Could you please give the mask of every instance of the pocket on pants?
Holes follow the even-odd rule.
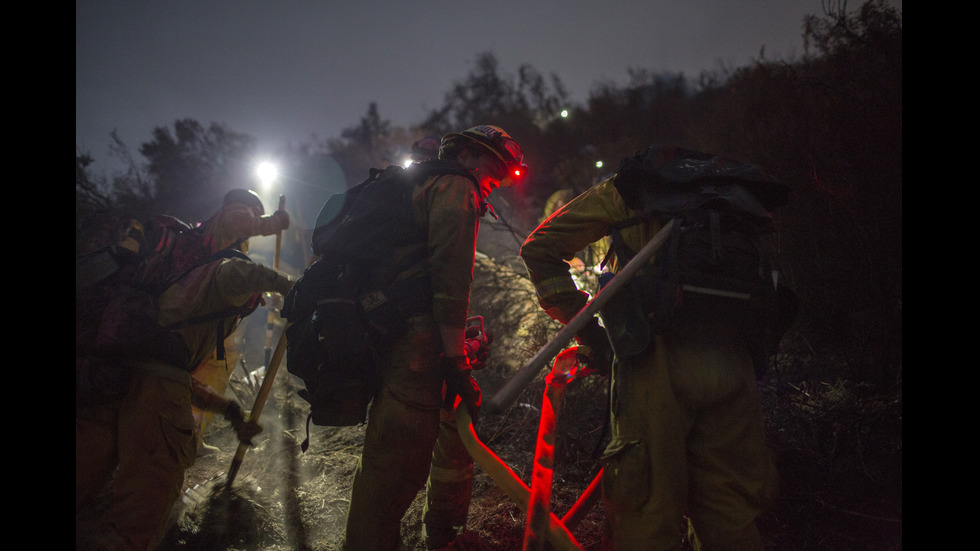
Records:
[[[160,378],[159,382],[167,399],[160,404],[159,415],[160,430],[166,443],[167,451],[175,463],[185,470],[193,465],[196,459],[196,444],[193,436],[195,427],[193,415],[191,411],[190,390],[184,384]]]
[[[160,424],[167,451],[174,462],[185,470],[193,466],[196,459],[196,445],[193,433],[193,417],[188,410],[187,416],[191,421],[190,425],[184,422],[174,422],[172,417],[160,415]]]
[[[603,498],[606,506],[614,511],[635,511],[642,507],[649,499],[650,485],[650,461],[646,445],[640,441],[624,442],[615,440],[607,447],[604,457],[605,469],[602,481]]]

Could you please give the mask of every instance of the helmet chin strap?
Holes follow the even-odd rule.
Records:
[[[481,218],[488,213],[496,220],[497,216],[492,206],[488,201],[489,194],[498,186],[493,186],[494,179],[488,177],[484,180],[481,176],[479,171],[479,167],[468,168],[474,175],[477,181],[478,199],[478,213]]]

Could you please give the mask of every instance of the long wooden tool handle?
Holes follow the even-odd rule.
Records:
[[[276,235],[276,241],[274,253],[273,268],[278,271],[280,262],[280,256],[283,230],[279,230]],[[278,211],[284,211],[285,207],[285,196],[280,194],[278,204]]]
[[[627,265],[623,267],[569,323],[499,390],[485,405],[486,411],[493,413],[500,413],[510,406],[513,402],[549,361],[590,322],[596,313],[626,284],[666,241],[671,229],[678,222],[673,218],[653,237]]]
[[[271,362],[272,348],[272,344],[275,322],[275,311],[271,305],[267,309],[266,341],[265,354],[265,364],[268,368]],[[282,230],[280,229],[276,234],[276,239],[273,262],[273,269],[279,271],[282,237]],[[278,211],[283,211],[285,207],[285,196],[280,194],[278,204]]]
[[[257,421],[271,391],[274,380],[283,356],[286,350],[286,335],[284,327],[272,356],[267,358],[266,372],[261,386],[249,415],[249,421]],[[226,488],[231,488],[249,445],[240,442],[230,467],[226,482]],[[276,242],[273,263],[273,267],[277,272],[279,268],[282,237],[282,229],[276,233]],[[274,323],[274,311],[270,308],[268,313],[267,324],[270,331]],[[282,211],[285,207],[285,196],[280,194],[278,204],[278,210]]]
[[[531,491],[527,484],[511,470],[507,464],[479,439],[475,432],[469,412],[463,404],[455,408],[455,418],[457,430],[466,449],[479,465],[523,512],[527,514]],[[553,513],[549,511],[546,539],[557,551],[582,551],[583,548],[570,532]]]
[[[265,403],[271,391],[273,382],[286,349],[286,335],[284,329],[268,366],[261,386],[249,415],[249,421],[258,421]],[[230,488],[236,476],[248,447],[246,443],[240,443],[237,450],[229,471],[226,483],[226,487]]]

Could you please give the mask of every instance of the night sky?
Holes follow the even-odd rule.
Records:
[[[555,74],[562,80],[574,103],[582,104],[597,81],[627,85],[629,68],[696,76],[703,71],[750,65],[764,48],[766,60],[791,60],[803,55],[802,25],[805,14],[822,15],[822,0],[709,0],[513,1],[352,1],[160,0],[156,1],[76,0],[76,150],[89,153],[100,163],[105,161],[110,132],[114,130],[133,151],[151,136],[152,129],[185,118],[222,123],[234,131],[253,135],[265,149],[339,136],[342,129],[355,125],[375,101],[382,118],[404,127],[421,121],[428,110],[442,106],[445,93],[472,70],[478,53],[491,52],[497,57],[500,74],[515,76],[520,65],[528,63],[544,75]]]

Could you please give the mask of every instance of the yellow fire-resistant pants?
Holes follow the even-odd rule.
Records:
[[[347,520],[344,547],[345,551],[394,551],[400,548],[401,519],[422,487],[426,487],[426,504],[423,520],[427,526],[445,528],[465,525],[471,496],[473,469],[473,460],[465,449],[447,411],[441,419],[443,374],[439,370],[439,357],[442,347],[438,330],[430,316],[419,316],[409,319],[410,329],[385,356],[382,368],[382,388],[371,405],[363,450],[354,477],[350,507]]]
[[[218,396],[224,396],[229,384],[232,373],[237,364],[239,356],[235,333],[224,339],[224,359],[218,360],[216,351],[193,371],[192,375],[195,379],[211,388]],[[195,424],[195,437],[198,447],[200,445],[205,428],[215,413],[192,406],[192,413]]]
[[[635,361],[615,366],[612,401],[612,440],[605,453],[607,464],[603,479],[603,500],[610,517],[614,551],[653,551],[678,549],[682,538],[682,516],[690,518],[704,551],[727,550],[760,550],[764,547],[754,521],[776,496],[776,471],[765,438],[760,399],[749,354],[737,336],[725,336],[725,331],[706,327],[654,338],[653,349]]]
[[[190,378],[186,371],[173,378],[136,368],[128,393],[122,399],[76,410],[76,515],[84,508],[91,506],[96,495],[112,480],[107,511],[102,516],[101,540],[97,550],[154,550],[160,540],[171,507],[179,496],[186,469],[193,465],[196,456],[194,446]]]

